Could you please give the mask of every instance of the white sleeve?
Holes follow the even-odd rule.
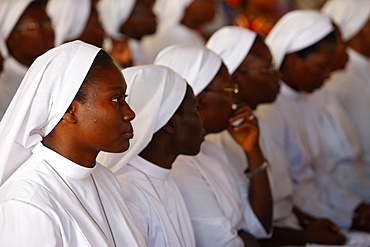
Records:
[[[34,206],[34,205],[19,201],[14,200],[10,200],[0,204],[0,240],[1,246],[22,247],[20,246],[38,247],[63,246],[59,228],[47,214],[41,209]]]
[[[177,184],[187,206],[193,227],[197,246],[232,247],[244,246],[242,239],[238,235],[238,230],[233,228],[229,219],[224,214],[222,208],[218,203],[210,187],[198,171],[189,164],[179,164],[171,171],[171,176]]]

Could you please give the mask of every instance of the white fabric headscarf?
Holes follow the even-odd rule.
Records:
[[[203,91],[213,79],[215,77],[221,66],[222,61],[217,55],[210,50],[202,46],[181,44],[175,45],[166,48],[159,53],[155,59],[154,64],[163,65],[168,67],[172,69],[185,79],[190,85],[193,89],[195,95],[197,95]]]
[[[100,49],[94,46],[79,41],[75,41],[57,47],[50,50],[36,59],[29,69],[15,95],[0,124],[0,185],[24,162],[30,157],[32,148],[38,143],[57,125],[78,91],[94,60],[96,55]]]
[[[85,28],[91,12],[91,0],[48,0],[47,7],[46,6],[47,13],[51,20],[54,26],[55,36],[55,46],[57,46],[71,40],[75,39],[81,35]]]
[[[332,17],[334,21],[339,27],[341,31],[344,41],[348,41],[360,31],[368,21],[370,17],[370,0],[330,0],[325,3],[321,11]]]
[[[36,1],[34,0],[1,0],[0,3],[0,46],[2,54],[4,58],[8,56],[8,52],[5,44],[7,39],[17,23],[20,18],[31,2]]]
[[[231,26],[225,26],[220,29],[213,34],[207,42],[206,47],[213,51],[220,56],[223,61],[228,68],[229,74],[233,74],[247,56],[256,38],[257,34],[254,32],[247,29],[241,27]]]
[[[160,31],[174,25],[178,25],[184,16],[186,8],[195,0],[156,0],[153,9],[153,11],[157,17],[158,21],[158,26],[157,30]]]
[[[156,65],[143,65],[127,68],[122,71],[127,84],[128,103],[132,109],[137,114],[132,123],[135,135],[131,141],[130,146],[127,152],[119,154],[105,153],[100,153],[98,157],[98,161],[110,169],[115,174],[134,157],[140,153],[150,142],[154,134],[166,124],[174,114],[183,100],[186,92],[187,84],[183,78],[171,69],[164,66]]]
[[[281,66],[286,54],[292,53],[306,48],[318,42],[334,30],[330,18],[326,15],[318,11],[310,10],[296,10],[287,13],[277,22],[266,38],[265,42],[269,47],[278,70]]]
[[[99,0],[97,6],[97,10],[99,14],[99,17],[103,27],[107,33],[110,37],[118,38],[122,37],[122,33],[120,32],[120,28],[122,24],[124,24],[131,14],[137,0]]]

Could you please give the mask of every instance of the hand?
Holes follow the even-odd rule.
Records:
[[[123,67],[127,67],[132,66],[131,52],[130,51],[127,39],[117,40],[112,39],[112,47],[110,51],[108,51],[108,54]]]
[[[315,219],[310,222],[305,230],[305,231],[309,232],[310,239],[310,243],[311,242],[319,244],[338,245],[343,245],[346,241],[346,237],[341,233],[340,228],[330,221],[326,219]]]
[[[351,228],[354,229],[362,231],[370,232],[370,205],[362,203],[356,208],[355,212],[355,216],[353,217],[352,226]]]
[[[236,141],[243,147],[246,152],[250,152],[257,147],[259,147],[258,138],[259,140],[259,130],[257,118],[253,114],[252,109],[246,105],[238,106],[238,109],[234,112],[233,116],[229,120],[229,125],[227,129]],[[238,125],[233,127],[233,123],[234,123],[240,119],[244,120]]]

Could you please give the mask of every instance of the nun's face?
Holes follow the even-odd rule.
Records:
[[[233,79],[239,86],[238,100],[239,100],[254,109],[260,104],[273,102],[276,98],[280,89],[278,72],[276,71],[273,63],[271,54],[268,48],[265,44],[262,39],[256,39],[250,51],[245,59],[236,70],[233,75]]]
[[[132,12],[127,20],[121,27],[121,32],[129,37],[139,40],[145,35],[149,35],[155,33],[157,25],[157,21],[152,9],[154,2],[153,0],[137,0],[134,7]]]
[[[335,42],[325,42],[319,45],[318,50],[307,55],[307,57],[297,59],[296,67],[298,72],[297,77],[295,80],[296,85],[299,91],[311,93],[315,90],[320,88],[324,84],[325,80],[329,78],[332,69],[333,59],[335,55],[336,47],[337,47]]]
[[[228,126],[229,122],[228,120],[232,113],[232,109],[231,106],[234,100],[232,85],[230,82],[230,77],[227,70],[226,66],[223,64],[215,77],[207,87],[197,96],[200,114],[204,117],[204,127],[207,133],[216,133],[224,130]]]
[[[348,55],[346,51],[346,45],[342,38],[342,37],[341,33],[339,29],[335,24],[334,26],[337,39],[337,46],[334,61],[333,59],[332,71],[344,69],[347,63],[348,59]]]
[[[197,108],[196,98],[195,97],[192,88],[188,86],[182,105],[182,109],[181,113],[176,113],[178,116],[178,121],[177,130],[175,138],[175,144],[179,149],[179,154],[191,155],[195,155],[199,153],[201,144],[204,139],[204,130],[202,124],[202,120],[198,111]]]
[[[90,15],[84,30],[81,35],[77,39],[96,46],[98,47],[102,47],[102,44],[105,36],[105,32],[99,20],[98,13],[96,9],[94,3],[92,6]]]
[[[8,47],[9,53],[21,63],[29,67],[37,57],[54,47],[54,32],[52,28],[50,20],[46,13],[45,6],[36,1],[29,5],[10,34],[6,42]]]
[[[103,151],[116,153],[126,151],[129,146],[129,139],[133,138],[133,132],[131,120],[136,116],[125,100],[126,84],[123,76],[120,70],[112,63],[109,65],[99,69],[100,70],[93,83],[89,86],[87,94],[87,101],[79,103],[81,108],[77,117],[79,138],[87,150],[95,152]]]
[[[217,1],[213,0],[193,0],[191,4],[186,8],[185,13],[186,17],[190,18],[191,20],[199,25],[204,24],[213,20],[216,13],[217,5]]]

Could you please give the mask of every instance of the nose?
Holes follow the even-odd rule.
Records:
[[[123,112],[124,120],[125,121],[129,122],[133,120],[136,116],[135,112],[132,110],[130,106],[126,103],[125,106],[122,111]]]

